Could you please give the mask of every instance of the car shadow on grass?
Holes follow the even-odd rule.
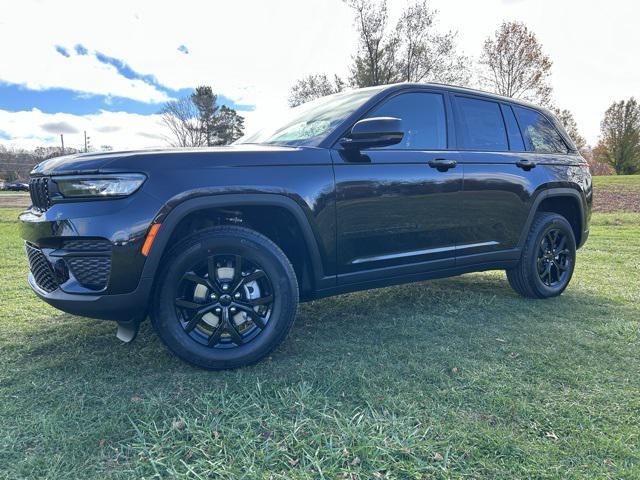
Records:
[[[243,371],[258,374],[274,370],[328,368],[332,365],[358,364],[361,368],[371,364],[378,368],[403,362],[425,361],[438,362],[438,358],[448,358],[453,350],[458,355],[468,355],[468,361],[486,355],[488,346],[525,345],[530,348],[546,343],[569,343],[575,339],[576,321],[584,328],[597,328],[598,321],[610,313],[610,305],[606,297],[571,289],[557,299],[533,300],[521,298],[510,289],[503,275],[491,273],[471,275],[354,293],[302,304],[292,330],[281,346],[264,361]],[[18,334],[8,347],[14,353],[16,362],[28,362],[29,368],[43,368],[91,376],[95,371],[118,370],[124,375],[143,373],[157,375],[181,372],[186,375],[208,375],[204,371],[191,367],[177,359],[165,348],[148,321],[144,322],[138,337],[132,344],[123,344],[115,338],[115,323],[99,321],[64,315],[58,315],[49,319],[42,319],[37,329]]]

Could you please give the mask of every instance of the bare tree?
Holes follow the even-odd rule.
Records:
[[[534,33],[529,30],[522,22],[504,22],[496,32],[494,36],[486,39],[483,47],[483,51],[480,59],[481,70],[481,81],[486,88],[504,96],[528,100],[544,105],[549,105],[551,99],[552,87],[548,84],[552,62],[544,52]]]
[[[388,26],[388,12],[386,0],[378,4],[370,0],[347,0],[346,3],[356,11],[356,25],[359,35],[359,42],[358,51],[354,59],[354,65],[352,65],[350,81],[352,85],[362,87],[387,84],[400,81],[402,77],[398,71],[396,57],[400,44],[397,32],[391,31]]]
[[[413,82],[432,81],[462,85],[468,84],[471,75],[468,58],[456,53],[456,33],[451,31],[444,33],[439,33],[435,28],[437,10],[430,10],[427,2],[423,0],[408,6],[401,15],[395,31],[399,41],[398,68],[402,81]]]
[[[335,75],[333,81],[329,79],[327,75],[323,74],[314,74],[303,78],[297,81],[291,89],[288,101],[290,107],[294,107],[299,105],[321,97],[342,91],[346,87],[345,83],[339,76]]]
[[[579,132],[577,124],[573,115],[568,109],[561,109],[555,106],[552,110],[558,119],[562,124],[566,131],[573,141],[577,149],[582,153],[586,153],[588,148],[586,140]]]
[[[201,127],[198,111],[190,97],[185,97],[178,100],[169,102],[164,106],[161,112],[161,120],[170,132],[170,136],[166,138],[172,146],[179,147],[196,147],[206,145],[206,140]]]
[[[344,0],[355,12],[355,25],[358,32],[358,47],[350,68],[349,85],[356,88],[394,83],[403,81],[414,82],[432,81],[446,83],[467,84],[471,76],[467,58],[456,51],[456,32],[439,33],[435,27],[437,10],[430,10],[427,0],[415,0],[403,12],[395,27],[389,24],[389,16],[386,0]],[[289,99],[290,107],[319,97],[342,90],[346,83],[336,76],[332,82],[325,74],[309,75],[300,80],[293,86]]]
[[[632,174],[640,172],[640,106],[633,97],[626,101],[614,102],[607,110],[601,124],[601,136],[599,144],[594,150],[597,159],[612,166],[618,174]]]
[[[217,106],[217,97],[209,86],[202,86],[196,88],[190,96],[174,101],[168,102],[161,111],[162,122],[168,129],[170,133],[167,139],[172,146],[181,147],[192,147],[225,145],[241,137],[244,131],[244,119],[233,109],[226,106]]]

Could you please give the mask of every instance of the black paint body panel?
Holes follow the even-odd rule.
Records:
[[[133,172],[145,174],[147,179],[139,190],[127,198],[56,203],[44,212],[31,208],[20,215],[22,238],[37,247],[52,261],[66,238],[104,238],[112,244],[112,262],[110,279],[104,291],[91,292],[70,283],[49,294],[30,281],[32,287],[44,300],[65,311],[98,318],[123,320],[145,313],[163,251],[176,224],[187,214],[209,207],[269,205],[285,209],[295,218],[303,234],[299,244],[311,257],[314,291],[306,298],[316,298],[349,291],[489,269],[508,268],[518,261],[522,244],[536,209],[545,198],[554,195],[580,202],[582,243],[586,240],[591,207],[591,179],[584,160],[575,152],[562,155],[542,155],[529,152],[499,152],[469,151],[458,148],[453,103],[449,97],[461,89],[439,86],[402,85],[389,87],[361,107],[317,147],[293,147],[258,145],[238,145],[216,148],[74,155],[45,161],[34,169],[32,176],[53,176]],[[337,142],[352,124],[387,97],[406,91],[422,91],[442,91],[447,109],[448,147],[441,151],[372,149],[356,153],[344,151]],[[140,252],[151,223],[161,223],[158,237],[148,258]],[[455,160],[456,165],[445,172],[429,166],[429,160],[442,159]],[[536,167],[527,171],[515,164],[522,159],[534,160]],[[487,95],[489,99],[504,102],[503,98]]]

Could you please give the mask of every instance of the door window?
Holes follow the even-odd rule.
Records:
[[[465,97],[457,97],[457,102],[459,109],[463,148],[475,150],[502,151],[508,151],[508,146],[507,137],[504,123],[499,104],[495,102]]]
[[[364,118],[383,117],[401,118],[404,131],[404,137],[400,143],[384,148],[389,149],[424,150],[441,150],[447,148],[447,138],[445,109],[442,95],[433,93],[405,93],[393,97],[367,114]]]
[[[568,153],[567,146],[558,132],[552,124],[541,114],[531,109],[514,106],[514,107],[526,145],[528,150],[540,153]]]

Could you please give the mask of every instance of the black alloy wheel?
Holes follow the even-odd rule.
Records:
[[[248,228],[235,226],[219,226],[195,233],[178,243],[163,257],[151,313],[153,324],[158,334],[170,350],[185,361],[204,368],[216,370],[240,367],[254,363],[270,353],[287,335],[295,318],[299,294],[296,274],[290,261],[281,249],[267,237]]]
[[[559,229],[549,229],[543,237],[539,245],[538,254],[536,262],[538,275],[543,284],[549,287],[556,287],[561,284],[565,283],[570,271],[571,264],[573,261],[573,257],[568,247],[568,241],[567,236]]]
[[[261,267],[236,254],[213,254],[183,275],[179,288],[180,296],[175,299],[177,315],[183,329],[195,341],[213,348],[233,348],[251,341],[266,328],[274,302],[273,289],[267,275]]]

